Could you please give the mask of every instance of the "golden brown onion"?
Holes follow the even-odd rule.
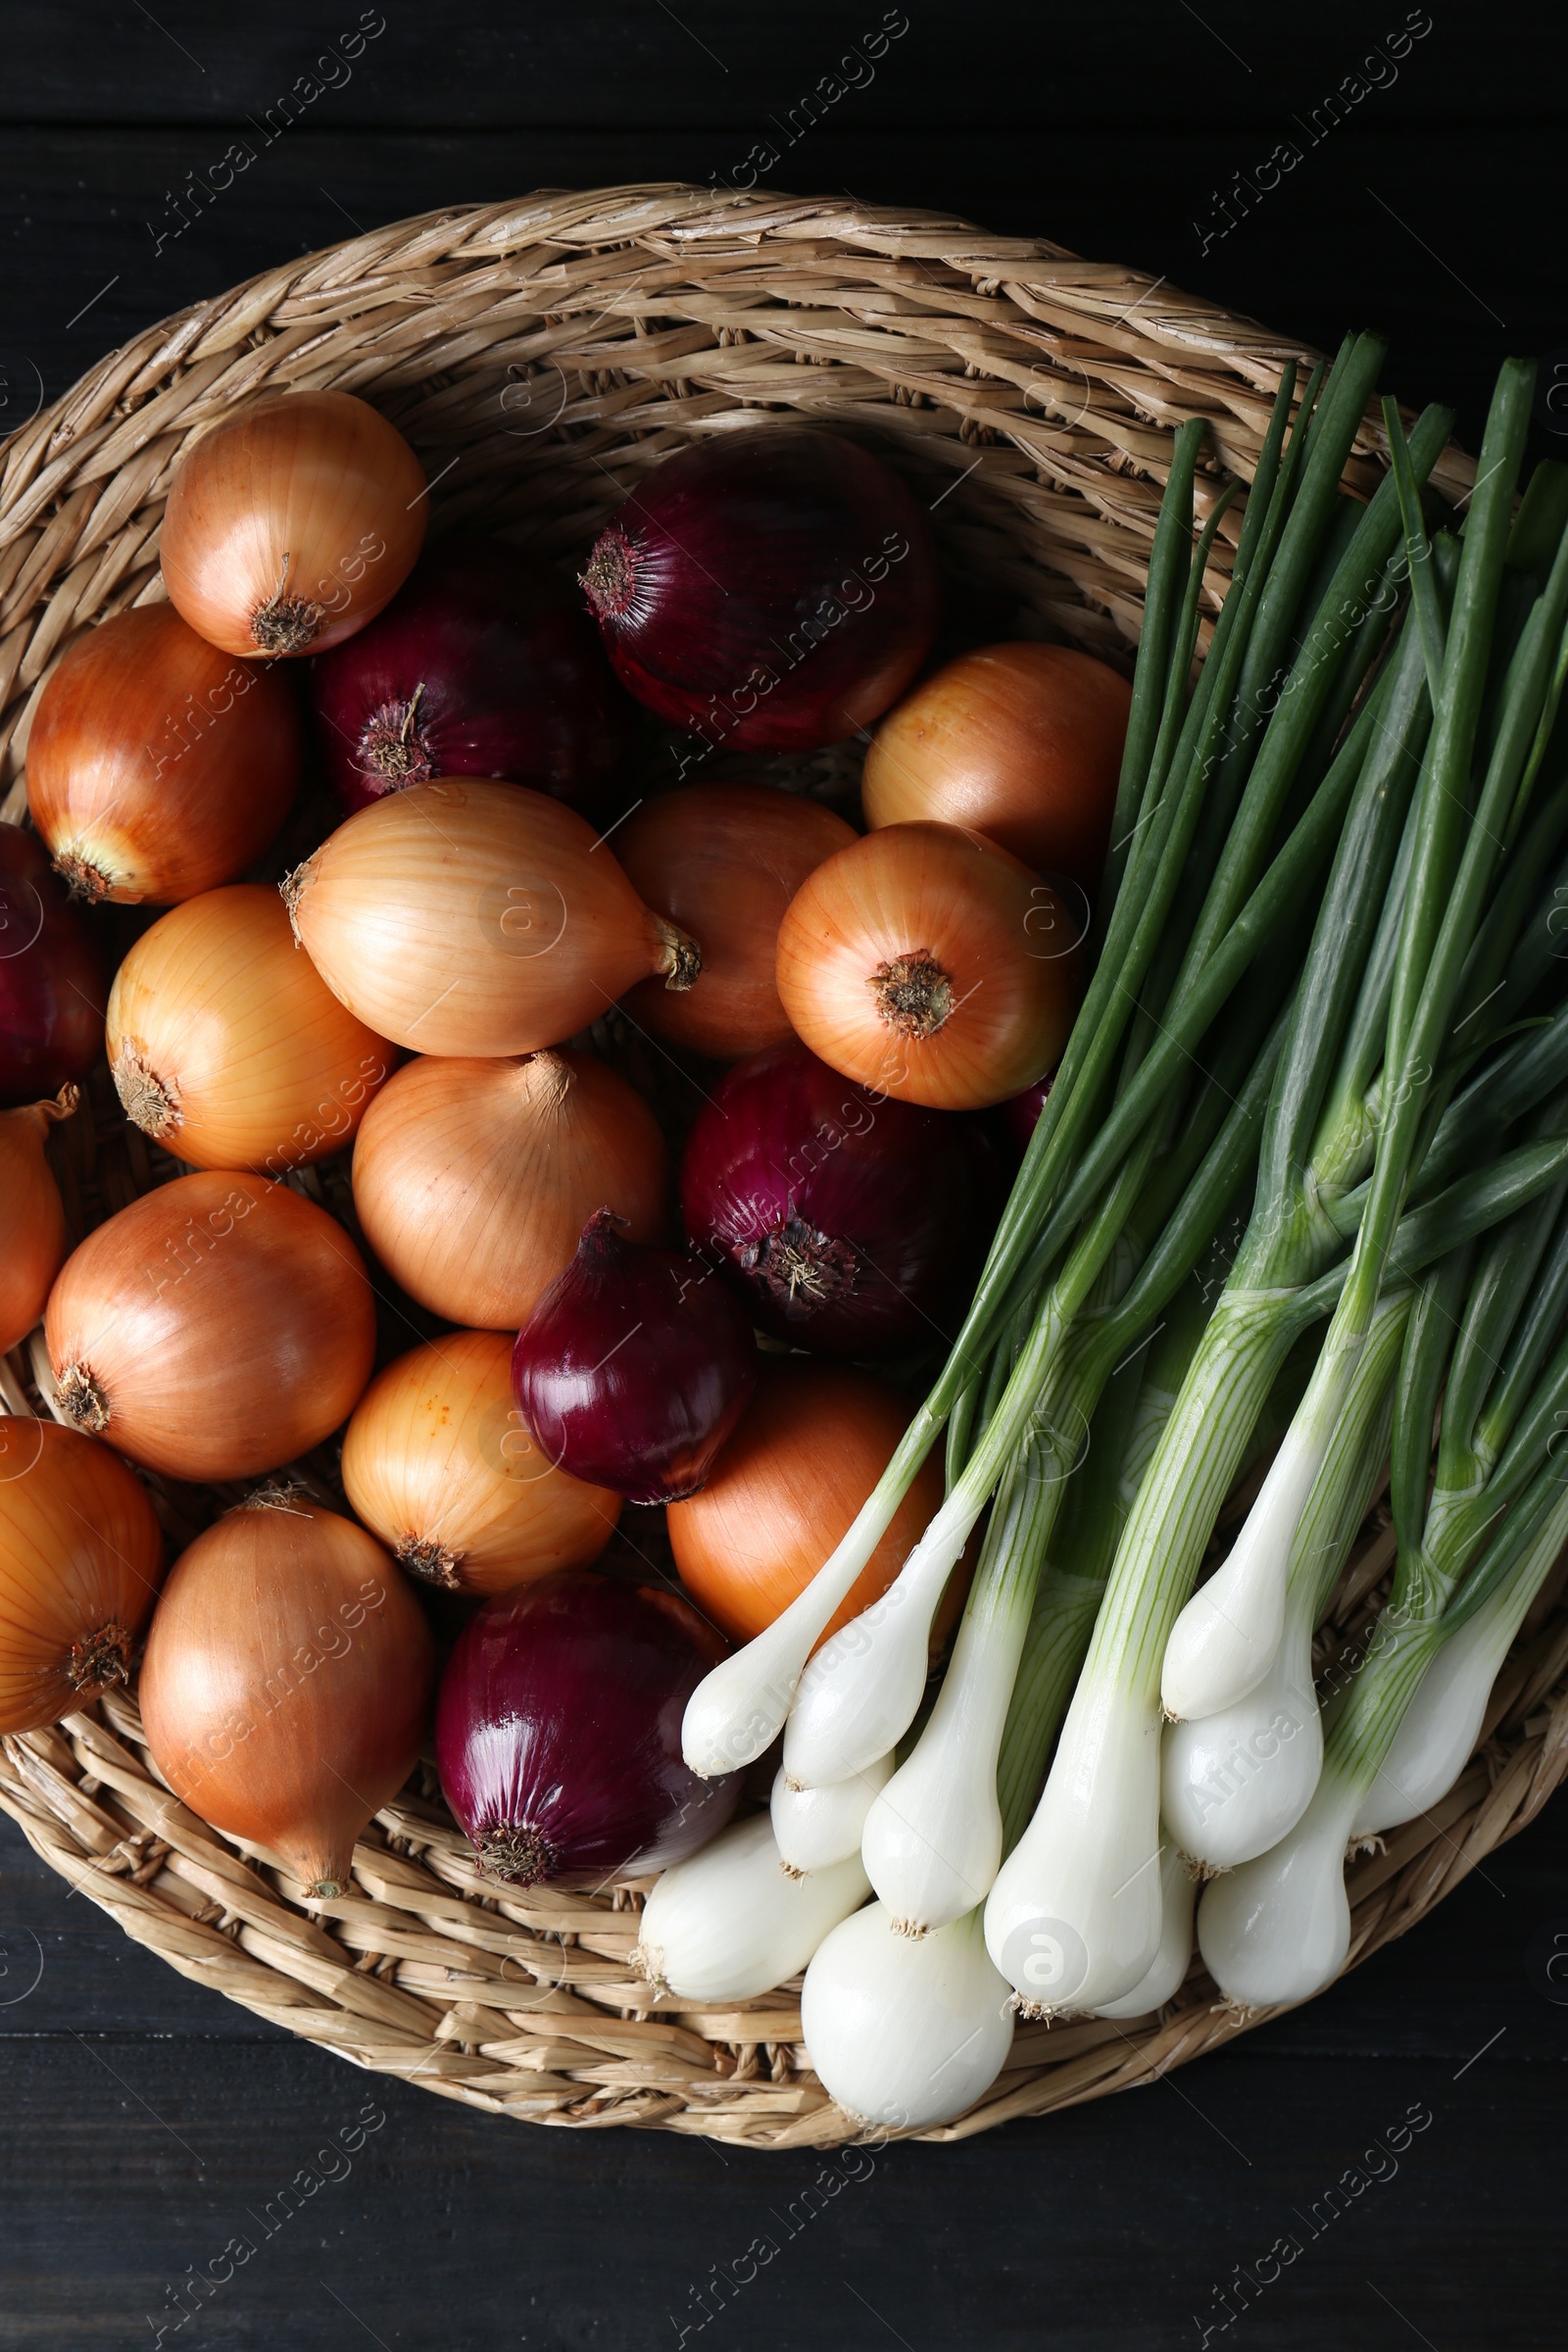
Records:
[[[455,1332],[415,1349],[379,1373],[357,1407],[345,1437],[342,1464],[343,1487],[353,1507],[412,1574],[450,1590],[486,1594],[564,1569],[588,1566],[604,1549],[622,1510],[620,1495],[584,1484],[552,1465],[532,1439],[512,1399],[511,1339],[505,1332]]]
[[[857,837],[850,824],[806,796],[765,785],[704,783],[649,799],[615,835],[617,855],[635,889],[648,905],[702,942],[703,971],[690,991],[671,994],[653,981],[640,981],[627,998],[627,1010],[654,1035],[718,1059],[737,1059],[791,1037],[791,1027],[778,998],[774,969],[778,927],[789,903],[810,871]]]
[[[133,1474],[105,1446],[53,1423],[0,1416],[0,1733],[18,1733],[49,1723],[87,1704],[105,1688],[127,1683],[137,1635],[151,1610],[162,1575],[163,1538],[148,1495]]]
[[[203,894],[161,918],[131,947],[114,981],[108,1008],[107,1047],[115,1083],[127,1114],[175,1157],[206,1169],[250,1168],[275,1176],[340,1150],[351,1140],[367,1106],[391,1070],[395,1053],[333,996],[294,941],[286,910],[273,888],[238,885]]]
[[[215,1827],[266,1849],[315,1897],[330,1900],[347,1890],[355,1840],[377,1811],[394,1797],[414,1766],[428,1718],[433,1672],[432,1641],[419,1605],[379,1545],[359,1526],[287,1492],[266,1491],[208,1529],[176,1561],[149,1637],[137,1694],[153,1759],[177,1797]]]
[[[57,1099],[0,1112],[0,1354],[9,1350],[31,1331],[43,1313],[51,1285],[67,1253],[67,1230],[62,1199],[43,1148],[51,1125],[75,1111],[79,1092],[74,1085],[64,1088]]]
[[[1055,1066],[1072,1021],[1075,929],[1056,894],[1007,852],[974,832],[937,823],[908,823],[874,831],[824,862],[808,879],[789,907],[779,931],[777,972],[780,997],[799,1036],[822,1061],[877,1093],[942,1109],[976,1109],[1004,1101]]]
[[[123,611],[86,633],[64,658],[41,696],[27,745],[27,793],[33,821],[72,889],[88,901],[173,904],[233,879],[255,861],[278,832],[297,787],[300,754],[298,715],[286,682],[265,667],[236,662],[205,641],[167,604]]]
[[[176,468],[161,531],[161,564],[170,598],[195,630],[232,656],[289,656],[323,651],[361,628],[389,602],[411,570],[422,541],[428,511],[423,472],[403,436],[368,404],[350,394],[325,389],[266,395],[227,415],[199,440]]]
[[[368,1111],[355,1144],[353,1177],[356,1209],[370,1250],[413,1298],[447,1320],[514,1333],[543,1293],[572,1260],[582,1227],[596,1210],[607,1205],[625,1221],[630,1239],[651,1243],[662,1234],[668,1186],[667,1153],[654,1114],[633,1088],[590,1054],[564,1049],[517,1058],[416,1058],[398,1072]]]
[[[1073,648],[1023,642],[993,646],[960,656],[921,683],[879,723],[863,763],[862,802],[868,826],[929,819],[971,828],[999,843],[1039,873],[1065,876],[1091,893],[1098,884],[1106,849],[1130,708],[1131,686],[1115,669]]]
[[[774,1356],[760,1359],[756,1396],[702,1491],[668,1507],[667,1528],[681,1581],[701,1608],[734,1640],[748,1642],[773,1622],[797,1596],[843,1537],[883,1473],[908,1424],[908,1401],[873,1376],[851,1367]],[[888,1588],[943,1497],[940,1463],[929,1456],[867,1565],[820,1638],[821,1642],[872,1604]]]
[[[638,978],[661,973],[671,988],[690,986],[701,967],[696,945],[643,905],[611,853],[582,817],[543,794],[502,782],[467,778],[411,786],[356,812],[283,886],[298,936],[332,991],[378,1033],[417,1052],[449,1055],[520,1054],[556,1044],[589,1025]]]
[[[241,1479],[291,1461],[343,1423],[369,1379],[374,1348],[374,1304],[359,1250],[332,1217],[286,1187],[250,1174],[203,1172],[154,1189],[96,1228],[66,1261],[50,1296],[44,1328],[61,1408],[77,1428],[101,1435],[136,1462],[191,1482]]]

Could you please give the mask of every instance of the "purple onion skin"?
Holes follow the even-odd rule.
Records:
[[[83,1079],[103,1053],[107,982],[99,951],[82,915],[72,903],[38,837],[14,824],[0,825],[0,1106],[12,1107],[55,1095],[66,1082]]]
[[[739,1773],[702,1781],[683,1762],[680,1733],[686,1702],[702,1677],[728,1652],[722,1639],[679,1596],[580,1571],[566,1571],[489,1599],[458,1640],[438,1691],[435,1732],[439,1775],[451,1809],[489,1871],[522,1885],[564,1876],[638,1876],[666,1867],[707,1843],[733,1814],[741,1789]]]
[[[791,1041],[757,1054],[726,1073],[691,1130],[680,1174],[683,1219],[692,1247],[720,1265],[761,1329],[781,1339],[836,1356],[864,1359],[922,1349],[953,1334],[967,1302],[996,1212],[979,1124],[966,1117],[876,1097]]]
[[[620,779],[636,740],[639,716],[616,680],[569,584],[555,567],[492,539],[457,537],[435,543],[394,600],[367,628],[311,662],[309,688],[322,760],[335,796],[349,814],[391,790],[450,774],[509,779],[576,805],[597,806]]]
[[[666,461],[628,499],[595,545],[583,582],[616,670],[629,691],[665,720],[703,735],[714,748],[809,750],[846,739],[880,716],[910,683],[931,649],[940,612],[934,543],[925,514],[902,480],[874,456],[839,436],[796,427],[720,434]]]
[[[1049,1074],[998,1106],[998,1114],[1010,1140],[1020,1154],[1027,1147],[1039,1119],[1052,1085],[1052,1075]]]
[[[709,1268],[682,1254],[629,1243],[616,1232],[613,1213],[604,1208],[588,1220],[572,1262],[542,1297],[517,1339],[513,1359],[513,1392],[523,1420],[548,1459],[576,1477],[644,1503],[675,1501],[698,1491],[752,1397],[756,1380],[756,1345],[751,1323],[733,1296]]]

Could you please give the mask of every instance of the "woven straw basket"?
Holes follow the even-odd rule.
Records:
[[[947,571],[994,635],[1063,636],[1123,662],[1138,638],[1146,564],[1174,428],[1196,413],[1212,425],[1202,509],[1226,470],[1250,478],[1271,397],[1301,348],[1125,269],[1085,263],[1045,242],[994,237],[944,217],[791,198],[655,186],[542,195],[512,205],[429,214],[296,262],[180,315],[113,354],[4,447],[0,500],[0,814],[23,819],[27,725],[50,668],[84,627],[161,592],[158,531],[172,468],[227,408],[267,388],[335,385],[369,398],[409,436],[431,479],[436,528],[470,520],[570,563],[629,486],[689,438],[795,412],[872,438],[931,507]],[[798,1984],[725,2009],[655,1998],[632,1970],[639,1891],[509,1890],[478,1875],[427,1764],[364,1836],[345,1898],[312,1905],[267,1857],[212,1831],[169,1796],[147,1755],[134,1704],[115,1694],[61,1727],[3,1740],[0,1799],[45,1861],[183,1975],[353,2060],[484,2109],[577,2128],[633,2123],[772,2147],[831,2147],[858,2134],[816,2081],[801,2037]],[[1568,1611],[1551,1580],[1498,1682],[1482,1749],[1442,1807],[1352,1866],[1352,1963],[1405,1931],[1491,1850],[1530,1821],[1568,1769]],[[1130,2031],[1106,2020],[1020,2028],[1004,2074],[973,2112],[925,2137],[946,2140],[1144,2082],[1244,2030],[1197,1963],[1174,2003]],[[54,1150],[76,1235],[177,1168],[123,1122],[102,1071]],[[1325,1647],[1357,1640],[1386,1588],[1394,1542],[1381,1508],[1370,1517],[1332,1612]],[[200,1494],[150,1480],[172,1543],[184,1544],[238,1490]],[[0,1360],[8,1409],[47,1410],[33,1349]],[[289,1179],[352,1221],[345,1162]],[[1364,491],[1385,460],[1371,416],[1348,479]],[[1218,608],[1237,529],[1234,509],[1216,543],[1207,607]],[[330,1447],[297,1470],[325,1499],[340,1499]],[[1436,473],[1450,498],[1470,483],[1470,462],[1450,449]],[[785,779],[825,790],[821,770]]]

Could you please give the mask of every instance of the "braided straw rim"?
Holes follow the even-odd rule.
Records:
[[[0,817],[24,819],[26,730],[50,670],[85,626],[160,595],[158,529],[173,466],[228,407],[265,389],[332,386],[368,396],[409,437],[425,466],[442,527],[470,520],[567,561],[644,471],[692,438],[789,412],[872,436],[926,499],[950,572],[1010,602],[1012,633],[1065,637],[1117,660],[1137,641],[1145,568],[1175,427],[1195,413],[1210,419],[1213,470],[1199,479],[1202,514],[1228,470],[1250,479],[1280,372],[1311,358],[1300,346],[1138,272],[926,212],[667,185],[566,192],[427,214],[296,261],[146,330],[11,438],[0,462]],[[130,1698],[113,1693],[64,1725],[0,1741],[0,1800],[49,1865],[182,1974],[351,2060],[481,2108],[581,2129],[632,2123],[761,2146],[833,2148],[864,2134],[817,2083],[801,2038],[798,1984],[722,2008],[656,1994],[632,1973],[640,1890],[501,1889],[478,1874],[427,1765],[361,1839],[349,1894],[313,1905],[270,1857],[202,1824],[158,1780]],[[1403,1932],[1539,1809],[1568,1770],[1568,1616],[1553,1578],[1497,1683],[1480,1752],[1441,1807],[1351,1866],[1352,1964]],[[1246,2030],[1196,1962],[1177,1999],[1131,2030],[1107,2020],[1020,2026],[1004,2074],[965,2118],[917,2136],[944,2141],[1148,2081]],[[175,1168],[122,1119],[99,1072],[91,1105],[57,1141],[73,1237]],[[1331,1642],[1364,1633],[1393,1557],[1380,1507],[1343,1580]],[[149,1482],[167,1527],[182,1543],[222,1500]],[[1346,479],[1364,494],[1388,460],[1381,419],[1370,411]],[[7,1409],[38,1409],[26,1349],[0,1361]],[[1210,613],[1223,596],[1240,517],[1222,520],[1204,592]],[[289,1179],[331,1207],[347,1205],[346,1176],[329,1163]],[[1451,500],[1473,481],[1473,464],[1450,448],[1434,477]]]

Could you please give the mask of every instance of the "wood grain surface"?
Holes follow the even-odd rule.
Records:
[[[43,1869],[0,1820],[0,2347],[407,2347],[821,2352],[901,2343],[910,2352],[1147,2352],[1208,2342],[1278,2352],[1555,2352],[1568,2338],[1562,2219],[1568,1956],[1568,1805],[1560,1805],[1477,1873],[1421,1930],[1304,2010],[1163,2084],[960,2145],[761,2158],[657,2135],[557,2133],[478,2117],[349,2068],[180,1982]],[[277,1],[263,13],[172,0],[9,0],[0,93],[0,432],[141,325],[289,255],[438,204],[646,177],[739,181],[920,204],[1141,266],[1328,347],[1362,322],[1390,333],[1389,384],[1409,399],[1449,398],[1473,448],[1496,361],[1508,350],[1544,355],[1537,446],[1568,457],[1568,292],[1561,262],[1565,18],[1556,0],[1376,0],[1294,13],[1218,0],[1103,7],[808,0],[785,12],[724,0],[591,0],[576,9]],[[1269,190],[1257,177],[1283,141],[1300,156]],[[873,66],[864,37],[902,23]],[[218,186],[236,142],[252,161]]]

